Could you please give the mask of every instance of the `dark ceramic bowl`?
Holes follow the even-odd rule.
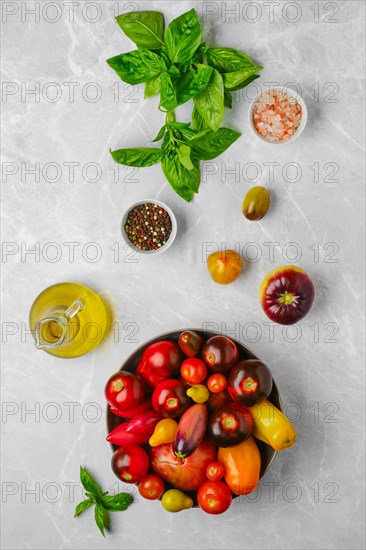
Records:
[[[215,331],[192,328],[171,331],[159,335],[140,346],[125,360],[120,369],[131,372],[135,371],[145,349],[150,345],[158,341],[165,339],[169,339],[178,342],[179,335],[185,330],[191,330],[196,332],[202,336],[205,341],[213,336],[223,334]],[[260,478],[262,478],[273,462],[277,454],[275,450],[258,439],[255,440],[261,455],[261,467]],[[126,420],[117,416],[110,412],[109,406],[107,404],[107,433],[109,433],[117,426]],[[239,342],[231,338],[235,343],[239,351],[239,360],[250,359],[259,359],[251,350]],[[279,409],[282,410],[281,400],[279,390],[274,380],[271,393],[267,399]],[[115,445],[111,445],[113,452],[119,448]]]

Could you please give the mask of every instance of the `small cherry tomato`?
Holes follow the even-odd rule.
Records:
[[[186,331],[181,333],[179,337],[178,344],[184,354],[188,357],[194,357],[198,355],[203,343],[203,339],[200,335],[193,331]]]
[[[146,475],[149,468],[149,458],[147,452],[141,447],[135,444],[128,444],[116,450],[112,457],[112,469],[118,478],[127,483],[139,483]]]
[[[223,464],[221,462],[215,461],[216,462],[212,462],[207,466],[206,471],[206,477],[211,481],[220,481],[224,475],[225,471]]]
[[[155,389],[152,396],[152,404],[154,409],[165,418],[175,418],[181,415],[192,403],[191,399],[186,395],[186,391],[183,385],[179,380],[173,379],[168,379],[159,383]]]
[[[165,485],[162,479],[158,475],[154,474],[149,474],[144,477],[141,481],[139,485],[139,492],[143,498],[150,500],[155,500],[160,498],[163,494],[165,489]]]
[[[219,373],[215,373],[208,378],[207,382],[207,386],[210,391],[215,394],[220,392],[224,390],[227,386],[227,380],[225,376],[223,374]]]
[[[118,410],[129,409],[136,407],[142,402],[145,396],[145,386],[144,382],[140,376],[126,371],[119,371],[110,377],[105,388],[105,396],[107,401],[111,407]]]
[[[189,358],[184,360],[181,366],[180,372],[183,379],[190,384],[199,384],[205,380],[207,373],[207,368],[205,364],[202,360],[195,358]]]
[[[220,514],[226,511],[230,507],[232,500],[232,494],[230,488],[223,481],[207,481],[202,484],[198,491],[197,498],[199,506],[206,512],[212,514]]]

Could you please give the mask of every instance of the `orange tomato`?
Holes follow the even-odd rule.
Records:
[[[236,446],[224,448],[220,447],[218,453],[218,461],[224,465],[225,471],[225,481],[235,495],[246,495],[252,492],[258,486],[261,463],[261,459],[259,451],[253,437],[250,437]]]
[[[242,258],[235,250],[224,250],[210,254],[207,260],[207,266],[213,281],[219,284],[229,284],[235,281],[238,277],[242,269]]]

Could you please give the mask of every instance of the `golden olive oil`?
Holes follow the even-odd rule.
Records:
[[[87,353],[97,346],[103,339],[110,324],[110,317],[108,309],[99,296],[88,287],[74,283],[59,283],[44,290],[35,300],[30,311],[30,327],[35,337],[37,349],[42,349],[55,356],[67,358],[77,357]]]

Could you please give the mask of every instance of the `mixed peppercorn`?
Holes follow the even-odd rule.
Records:
[[[156,250],[162,247],[169,239],[172,229],[172,224],[171,219],[167,211],[160,206],[154,203],[144,203],[133,208],[129,213],[125,224],[124,229],[129,239],[136,248],[143,251]]]

